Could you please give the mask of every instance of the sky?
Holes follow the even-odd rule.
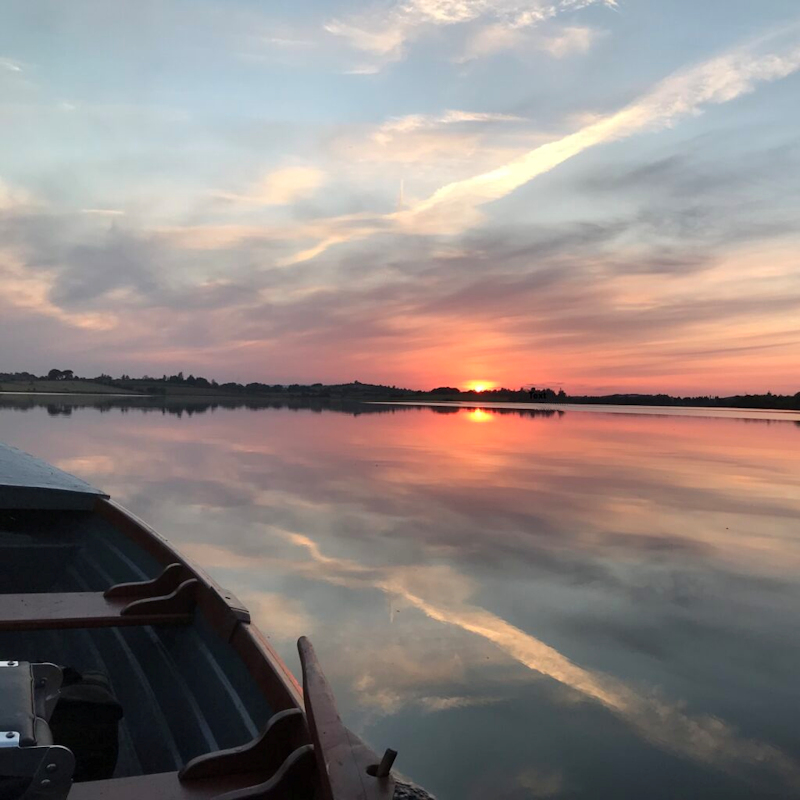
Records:
[[[675,393],[798,392],[800,384],[800,5],[794,0],[372,0],[272,4],[243,0],[3,0],[0,10],[0,371],[70,369],[81,375],[191,373],[217,379],[276,383],[360,381],[424,388],[445,385],[553,386],[570,392],[663,391]]]

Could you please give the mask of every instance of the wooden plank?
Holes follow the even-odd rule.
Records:
[[[100,592],[71,592],[67,593],[49,593],[0,595],[0,630],[20,630],[111,627],[137,625],[174,625],[191,623],[193,614],[184,610],[173,613],[121,613],[129,603],[129,598],[107,598]]]
[[[204,800],[216,797],[221,794],[251,785],[258,780],[258,776],[221,776],[216,778],[184,784],[179,781],[177,772],[169,772],[115,779],[82,782],[73,784],[69,794],[69,800],[141,800],[146,797],[155,800]]]
[[[310,733],[316,754],[323,800],[391,800],[394,793],[394,781],[391,775],[378,778],[375,774],[379,760],[374,752],[343,725],[337,709],[333,693],[322,670],[310,641],[304,636],[297,642],[302,667],[306,714]]]
[[[82,782],[73,784],[69,794],[69,800],[141,800],[146,797],[155,800],[228,800],[267,800],[296,800],[315,797],[312,783],[315,776],[312,747],[307,745],[293,752],[273,776],[256,773],[220,775],[201,780],[180,782],[177,772],[162,773],[124,778]],[[347,795],[340,800],[351,800],[351,796]]]

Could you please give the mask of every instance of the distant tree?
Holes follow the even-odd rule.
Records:
[[[47,373],[47,378],[51,380],[60,380],[63,374],[61,370],[53,368]]]
[[[68,370],[63,370],[61,374],[61,379],[64,380],[69,380],[73,379],[74,375],[73,370],[67,369]]]
[[[196,383],[196,380],[194,376],[191,373],[186,379],[185,383],[193,387]]]
[[[440,395],[449,394],[460,394],[460,389],[453,387],[446,387],[438,387],[432,390],[430,394],[436,394]]]

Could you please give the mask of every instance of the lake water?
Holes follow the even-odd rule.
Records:
[[[578,409],[477,409],[366,405],[335,409],[162,407],[130,401],[0,397],[0,438],[104,488],[239,595],[297,675],[295,640],[308,633],[332,683],[345,721],[376,747],[399,750],[397,767],[444,800],[559,798],[739,798],[800,796],[800,625],[800,416],[731,413],[728,418]]]

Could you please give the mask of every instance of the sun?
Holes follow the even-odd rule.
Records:
[[[495,384],[489,381],[481,380],[473,380],[467,382],[465,386],[466,390],[480,393],[494,388]]]

